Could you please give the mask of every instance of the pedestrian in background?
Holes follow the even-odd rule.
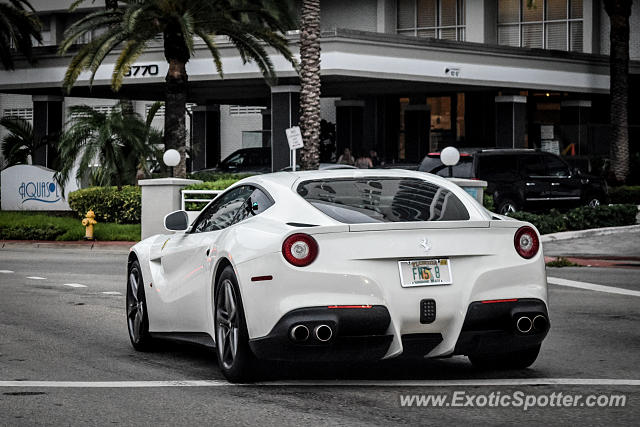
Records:
[[[365,154],[361,154],[363,155],[358,156],[357,161],[356,159],[355,165],[357,168],[366,169],[373,168],[372,159]]]
[[[336,163],[341,164],[354,165],[355,161],[355,159],[351,153],[351,151],[349,148],[345,148],[343,154],[338,158],[338,162]]]

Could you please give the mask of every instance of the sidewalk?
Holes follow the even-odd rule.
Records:
[[[578,237],[570,239],[542,242],[545,258],[549,261],[557,257],[564,257],[579,265],[607,267],[640,267],[640,230],[626,230],[622,228],[620,232],[604,235]]]

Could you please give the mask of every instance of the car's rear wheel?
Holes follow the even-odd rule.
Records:
[[[130,340],[134,348],[139,351],[147,351],[152,348],[153,340],[149,332],[149,324],[144,285],[141,268],[137,260],[130,264],[127,285],[126,305],[127,323]]]
[[[527,368],[533,364],[537,358],[541,347],[539,343],[538,345],[523,350],[490,355],[483,354],[481,355],[468,355],[469,359],[475,368],[484,369],[500,370],[511,369],[523,369]]]
[[[596,195],[589,195],[587,198],[586,202],[586,206],[593,208],[595,208],[601,205],[601,198]]]
[[[513,200],[509,199],[501,199],[497,206],[497,212],[502,215],[509,215],[509,214],[517,212],[519,209],[517,205]]]
[[[232,268],[229,266],[224,269],[217,283],[215,297],[215,309],[214,314],[215,324],[216,352],[219,366],[226,379],[232,382],[246,382],[253,379],[255,367],[255,357],[248,345],[248,333],[245,320],[244,311],[236,278]]]

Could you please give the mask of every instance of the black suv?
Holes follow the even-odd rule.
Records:
[[[572,169],[565,161],[558,156],[550,153],[533,150],[517,149],[494,149],[461,154],[460,162],[452,168],[453,177],[480,179],[488,182],[487,194],[492,195],[496,212],[503,214],[523,209],[532,211],[573,207],[583,205],[596,206],[607,201],[609,193],[605,182],[602,178],[585,174],[576,169]],[[439,153],[430,153],[423,161],[418,170],[437,174],[443,176],[449,176],[449,169],[440,162]]]

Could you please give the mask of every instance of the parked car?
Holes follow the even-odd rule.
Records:
[[[492,149],[478,151],[474,153],[462,153],[459,164],[452,168],[454,177],[480,179],[489,182],[486,194],[493,195],[496,212],[503,214],[520,210],[538,211],[553,208],[566,208],[584,205],[595,207],[608,201],[608,189],[604,178],[586,174],[575,168],[570,167],[562,158],[554,154],[536,150],[518,149]],[[439,153],[430,153],[421,164],[418,170],[448,177],[448,168],[439,161]]]
[[[318,171],[319,170],[329,170],[350,169],[356,169],[356,167],[351,165],[332,163],[319,163]],[[292,166],[288,166],[283,168],[282,167],[281,171],[292,171]],[[297,168],[298,172],[300,170],[298,164]]]
[[[257,147],[255,148],[244,148],[233,152],[223,160],[214,168],[203,169],[197,172],[211,172],[249,174],[267,173],[271,172],[271,151],[270,147]]]
[[[215,347],[221,372],[230,381],[251,381],[257,359],[296,361],[354,362],[398,357],[429,358],[467,355],[474,365],[499,369],[524,369],[534,362],[549,328],[546,276],[538,232],[528,223],[490,214],[470,195],[448,180],[414,170],[343,170],[284,172],[251,176],[236,183],[211,202],[190,225],[186,211],[177,211],[165,216],[166,235],[154,235],[134,245],[128,257],[127,322],[132,346],[139,351],[151,349],[154,340],[162,337],[196,342]]]

